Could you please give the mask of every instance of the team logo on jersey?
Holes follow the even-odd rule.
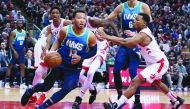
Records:
[[[66,45],[67,46],[72,49],[74,49],[78,51],[81,51],[84,46],[82,43],[76,42],[72,40],[67,40]]]
[[[125,20],[129,19],[133,19],[133,20],[139,15],[137,14],[124,14],[123,19]]]

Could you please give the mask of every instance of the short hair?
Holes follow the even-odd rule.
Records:
[[[58,13],[61,13],[61,11],[59,7],[55,6],[54,6],[50,9],[50,13],[55,9],[56,9],[60,12]]]
[[[77,13],[82,13],[86,14],[86,11],[82,10],[76,10],[73,12],[73,16],[71,17],[75,18]]]
[[[143,18],[142,19],[146,22],[147,26],[150,22],[150,18],[148,14],[144,13],[139,13],[139,16],[140,14]]]

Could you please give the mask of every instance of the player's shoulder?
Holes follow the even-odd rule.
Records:
[[[145,8],[149,8],[149,5],[147,3],[139,1],[142,3],[142,7]]]

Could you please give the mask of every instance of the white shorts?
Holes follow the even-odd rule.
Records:
[[[156,80],[161,80],[163,75],[167,72],[169,65],[169,63],[167,59],[162,58],[161,60],[154,64],[148,66],[143,70],[140,72],[138,76],[143,79],[145,78],[146,80],[146,82],[150,83],[150,84],[154,82]]]
[[[107,51],[105,50],[98,50],[95,56],[92,57],[88,59],[85,59],[82,64],[82,66],[86,67],[90,67],[91,64],[97,56],[100,56],[101,58],[100,62],[101,61],[102,64],[103,62],[106,58],[107,54]]]
[[[91,64],[97,56],[100,56],[101,58],[101,62],[102,64],[104,60],[105,61],[109,48],[109,43],[106,41],[108,40],[100,41],[97,40],[97,50],[96,55],[88,59],[85,59],[82,64],[83,67],[90,67]]]
[[[41,56],[42,52],[42,46],[46,47],[44,46],[46,46],[46,41],[47,37],[41,37],[37,42],[35,45],[34,50],[34,55],[35,63],[35,67],[38,67],[40,63],[41,62],[42,62]]]

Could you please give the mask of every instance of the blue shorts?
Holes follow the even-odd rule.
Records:
[[[132,48],[128,48],[123,46],[120,46],[120,47],[115,58],[114,68],[114,72],[120,72],[120,70],[124,70],[128,68],[131,69],[135,69],[136,71],[140,63],[140,59],[138,55]]]
[[[12,65],[19,64],[25,64],[25,54],[23,49],[22,51],[16,50],[19,56],[19,58],[17,59],[15,58],[13,53],[10,49],[9,54],[10,60],[10,64],[14,64]]]

